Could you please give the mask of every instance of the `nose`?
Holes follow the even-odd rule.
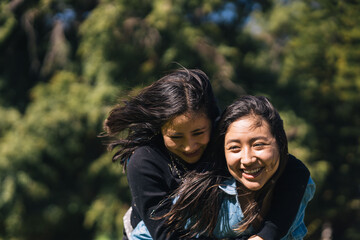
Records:
[[[191,137],[190,137],[186,139],[183,145],[183,148],[185,152],[191,152],[196,149],[197,145],[197,142]]]
[[[255,158],[251,149],[247,147],[244,147],[241,152],[241,164],[246,165],[250,165],[256,161],[256,158]]]

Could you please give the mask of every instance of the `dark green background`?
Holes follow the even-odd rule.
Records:
[[[317,191],[307,210],[306,221],[309,231],[307,239],[318,239],[331,229],[333,239],[360,239],[360,13],[360,1],[304,1],[268,0],[264,1],[180,0],[100,0],[35,0],[19,1],[1,0],[0,5],[0,239],[28,240],[69,239],[94,239],[98,240],[119,239],[122,234],[122,216],[129,205],[130,197],[125,175],[119,165],[111,163],[111,157],[97,136],[102,130],[102,123],[110,109],[119,99],[135,93],[143,87],[181,65],[188,68],[200,68],[209,75],[222,108],[242,94],[261,94],[269,97],[283,116],[290,143],[290,151],[307,164],[317,185]]]

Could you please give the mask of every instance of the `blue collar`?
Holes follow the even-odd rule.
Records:
[[[224,181],[223,181],[219,187],[222,190],[226,193],[230,195],[237,195],[236,184],[236,180],[233,178],[229,179],[228,179]]]

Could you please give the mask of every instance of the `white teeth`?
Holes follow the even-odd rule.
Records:
[[[255,168],[257,169],[249,170],[245,170],[244,168],[243,172],[247,174],[253,174],[258,172],[262,169],[260,168]]]

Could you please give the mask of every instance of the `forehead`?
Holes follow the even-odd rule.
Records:
[[[251,134],[264,134],[269,135],[269,133],[272,137],[269,124],[264,119],[259,116],[252,115],[248,115],[240,118],[230,124],[227,130],[226,135]]]
[[[208,118],[206,114],[202,113],[198,113],[188,112],[181,115],[177,116],[165,123],[163,127],[162,126],[162,130],[171,131],[184,131],[191,130],[189,131],[199,128],[203,128],[209,126],[211,123],[210,119]]]

